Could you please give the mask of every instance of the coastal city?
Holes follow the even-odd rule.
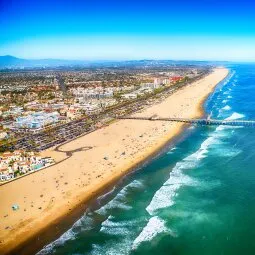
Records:
[[[54,164],[54,159],[41,157],[40,152],[94,131],[112,122],[117,118],[143,109],[161,100],[182,86],[206,74],[209,69],[194,67],[151,68],[145,69],[138,68],[128,70],[116,69],[96,69],[75,71],[71,70],[66,71],[36,70],[31,72],[18,70],[14,71],[8,70],[1,72],[0,79],[0,181],[5,182],[24,175],[43,169],[48,166]]]
[[[196,0],[168,1],[71,0],[0,0],[0,255],[228,255],[255,255],[255,153],[255,1],[247,0]]]

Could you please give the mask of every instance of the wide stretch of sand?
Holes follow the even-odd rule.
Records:
[[[183,124],[167,122],[132,120],[120,120],[108,126],[70,142],[60,147],[61,151],[75,151],[71,157],[61,163],[12,182],[6,185],[0,186],[0,254],[4,254],[51,224],[70,212],[78,204],[96,195],[98,191],[121,176],[139,162],[147,158],[160,148],[168,141],[180,132]],[[150,116],[156,114],[161,117],[197,117],[202,114],[201,105],[204,100],[212,91],[217,84],[227,76],[229,70],[219,67],[206,77],[179,90],[162,102],[150,107],[135,115]],[[51,155],[59,160],[66,157],[65,153],[48,150],[44,154]],[[16,212],[11,209],[13,204],[18,204],[20,208]],[[86,151],[77,149],[91,145],[93,148]]]

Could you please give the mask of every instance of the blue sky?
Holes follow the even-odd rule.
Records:
[[[61,1],[37,0],[0,0],[0,55],[8,54],[26,58],[52,58],[85,59],[91,60],[98,59],[142,59],[146,58],[163,59],[225,60],[232,60],[255,61],[255,3],[245,0],[222,0],[171,0],[139,1],[85,0]]]

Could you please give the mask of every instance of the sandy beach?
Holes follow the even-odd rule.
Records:
[[[12,182],[6,185],[0,186],[1,207],[0,214],[0,254],[6,254],[53,223],[58,223],[66,214],[70,214],[76,206],[98,195],[104,189],[132,169],[139,163],[151,156],[173,138],[181,132],[185,124],[156,121],[128,120],[119,120],[94,132],[63,145],[59,147],[59,151],[54,151],[54,148],[42,153],[47,156],[51,156],[59,161],[68,157],[66,153],[70,151],[72,155],[61,163]],[[136,116],[151,116],[156,114],[160,117],[169,117],[194,118],[203,115],[202,105],[205,100],[219,82],[223,80],[228,74],[228,70],[224,68],[217,68],[207,76],[196,82],[190,84],[179,90],[162,102],[152,106],[141,112],[134,114]],[[12,210],[12,204],[18,204],[20,209],[16,211]]]

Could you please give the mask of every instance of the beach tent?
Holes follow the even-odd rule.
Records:
[[[13,204],[15,205],[12,205],[12,209],[15,211],[19,209],[19,206],[17,204]]]

